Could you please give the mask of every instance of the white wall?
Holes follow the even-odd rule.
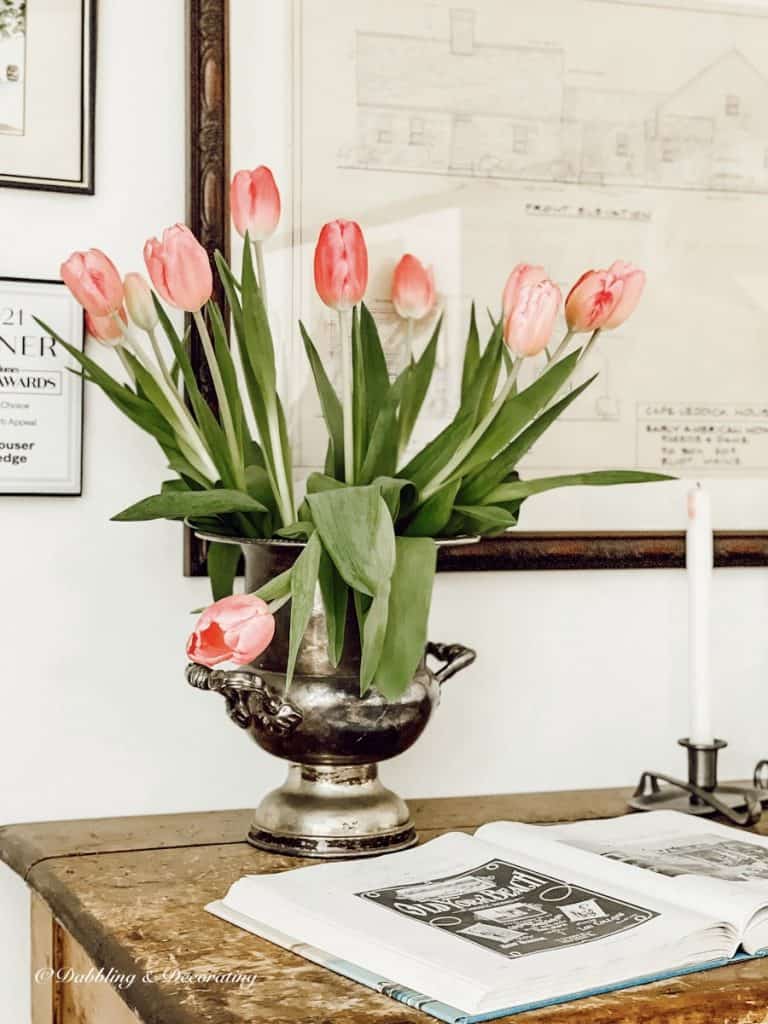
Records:
[[[217,697],[192,691],[183,682],[183,643],[190,626],[189,610],[205,600],[205,583],[182,578],[180,532],[171,524],[109,524],[109,515],[157,488],[163,461],[154,448],[90,388],[86,402],[84,495],[81,499],[3,497],[2,630],[4,712],[0,718],[0,822],[250,806],[284,771],[231,726]],[[480,651],[477,666],[447,684],[442,708],[423,741],[384,772],[406,796],[630,784],[644,766],[679,771],[683,763],[673,741],[685,731],[685,577],[676,571],[458,575],[438,580],[430,632],[433,639],[466,642]],[[52,277],[70,249],[98,245],[109,251],[124,271],[139,268],[143,239],[184,215],[184,148],[183,1],[134,0],[100,5],[96,197],[69,197],[0,189],[0,274]],[[768,710],[768,646],[763,641],[768,602],[767,571],[720,571],[716,577],[715,645],[718,729],[732,744],[723,757],[726,774],[744,774],[767,749],[763,723]],[[5,869],[0,874],[0,946],[17,953],[0,961],[0,997],[8,1022],[26,1020],[26,900],[22,884]]]

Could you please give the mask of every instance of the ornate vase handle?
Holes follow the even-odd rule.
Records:
[[[190,662],[186,669],[186,677],[189,684],[196,688],[220,693],[225,697],[227,712],[231,720],[241,728],[248,729],[256,721],[270,732],[286,734],[292,731],[302,719],[301,713],[289,702],[275,699],[266,690],[263,679],[255,673],[242,670],[229,671],[212,669]]]
[[[460,644],[445,644],[429,642],[426,648],[426,653],[445,664],[433,675],[441,684],[473,663],[476,658],[476,651]]]

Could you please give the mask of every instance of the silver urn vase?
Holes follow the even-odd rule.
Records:
[[[257,847],[278,853],[317,858],[359,857],[404,849],[417,842],[414,826],[406,803],[379,781],[378,763],[403,753],[417,741],[439,702],[441,684],[474,661],[476,652],[458,644],[429,644],[409,686],[397,701],[387,701],[373,688],[363,697],[359,691],[360,642],[353,610],[348,616],[342,663],[334,667],[329,660],[325,617],[319,593],[298,656],[295,673],[288,694],[285,689],[290,617],[289,605],[277,611],[275,637],[265,652],[249,666],[236,670],[212,670],[190,662],[185,673],[190,685],[224,695],[228,717],[266,751],[290,763],[284,784],[266,795],[257,808],[247,840]],[[276,541],[238,541],[244,550],[246,591],[250,593],[291,565],[302,549],[302,544]],[[440,665],[434,669],[427,664],[428,655]]]

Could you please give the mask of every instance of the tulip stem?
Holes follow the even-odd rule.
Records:
[[[211,454],[192,415],[179,394],[162,353],[154,328],[145,331],[149,338],[153,352],[169,394],[176,409],[180,424],[183,438],[189,448],[194,452],[198,445],[201,449],[208,462],[208,466],[202,465],[203,472],[210,477],[215,476]]]
[[[202,311],[197,309],[193,314],[211,374],[221,413],[224,430],[232,458],[232,466],[238,486],[244,490],[245,486],[244,470],[242,456],[239,446],[229,403],[208,329]]]
[[[460,444],[452,457],[423,490],[420,494],[419,504],[423,504],[427,499],[437,492],[471,452],[493,422],[512,391],[516,381],[523,359],[519,357],[513,365],[498,395],[489,410],[467,440]]]
[[[295,515],[292,495],[282,442],[277,405],[273,403],[271,408],[267,410],[268,426],[273,456],[275,478],[274,485],[275,495],[283,525],[288,525],[294,521]],[[267,305],[267,283],[262,241],[253,241],[253,245],[256,257],[258,285],[265,316],[269,324],[269,317]]]
[[[119,343],[115,347],[115,351],[128,376],[129,380],[135,382],[134,375],[121,344]]]
[[[556,361],[564,351],[568,345],[572,337],[574,332],[569,328],[553,353],[549,358],[549,362]]]
[[[280,597],[276,598],[267,604],[270,613],[274,614],[289,601],[290,601],[292,596],[290,592]]]
[[[342,378],[343,434],[344,440],[344,470],[346,483],[354,485],[354,447],[352,379],[353,375],[351,335],[345,329],[343,310],[338,310],[339,335]]]
[[[295,515],[282,444],[282,439],[278,416],[277,405],[267,411],[269,433],[273,454],[274,469],[276,478],[275,482],[276,498],[283,525],[288,525],[296,519]]]
[[[261,241],[253,241],[256,258],[258,282],[265,313],[267,313],[267,291],[266,276],[263,252],[263,245]]]
[[[413,356],[414,324],[413,318],[409,317],[406,322],[406,364],[410,366]]]
[[[601,332],[601,328],[597,328],[591,335],[587,343],[583,348],[577,360],[578,363],[585,359],[595,344]]]
[[[153,333],[148,332],[161,375],[159,380],[155,370],[134,337],[129,324],[125,323],[115,314],[116,319],[123,333],[124,342],[141,366],[156,380],[161,391],[166,394],[169,401],[170,421],[178,440],[182,453],[203,478],[213,480],[216,476],[216,471],[211,453],[200,434],[196,424],[174,386]],[[128,371],[131,379],[135,380],[125,353],[120,352],[121,360]],[[160,410],[164,416],[166,411]]]

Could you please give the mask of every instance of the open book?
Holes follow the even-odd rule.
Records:
[[[483,826],[473,835],[449,833],[415,849],[370,860],[334,863],[241,879],[208,911],[320,964],[452,1023],[479,1021],[721,965],[733,959],[768,952],[768,839],[676,812],[660,811],[560,826],[534,826],[500,821]]]

